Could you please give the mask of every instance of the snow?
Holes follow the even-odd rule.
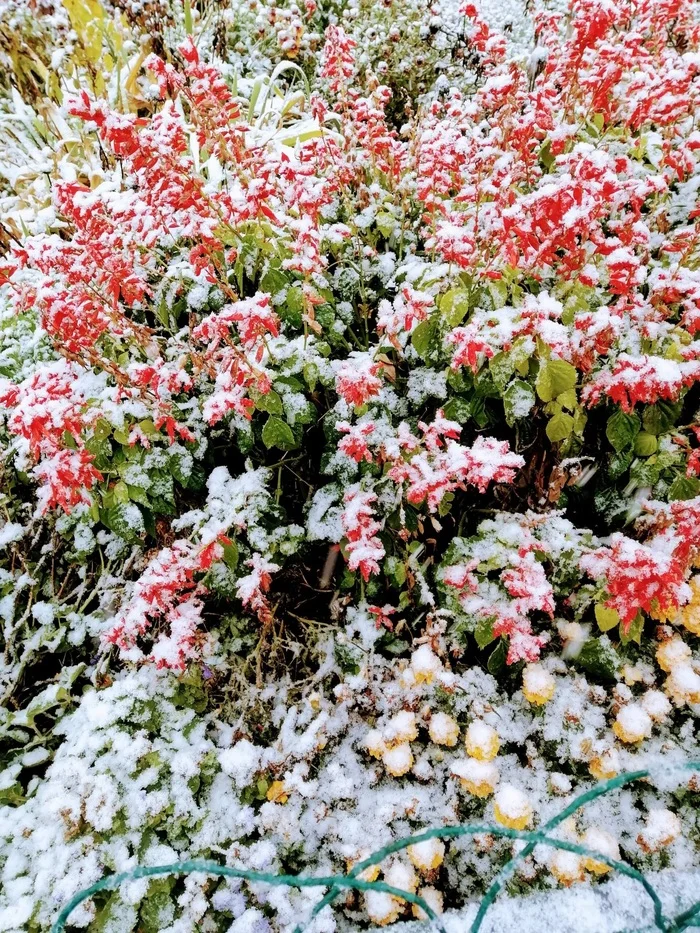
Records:
[[[544,929],[551,929],[561,933],[618,933],[630,929],[650,929],[653,915],[651,902],[641,891],[639,884],[626,877],[617,876],[601,885],[580,884],[567,888],[533,894],[525,897],[512,897],[502,894],[488,912],[481,928],[484,933],[540,933]],[[696,899],[700,876],[698,872],[657,871],[648,873],[648,879],[660,895],[667,915],[672,915],[688,908]],[[447,933],[461,933],[473,923],[478,909],[477,905],[471,905],[462,911],[446,910],[442,918]],[[418,933],[426,926],[413,922],[395,924],[392,929],[399,933]]]
[[[25,529],[24,526],[16,522],[6,522],[0,530],[0,549],[21,539],[25,533]]]
[[[429,732],[431,740],[439,745],[452,746],[456,744],[459,732],[459,727],[455,720],[447,714],[439,712],[432,715],[430,721]]]
[[[531,807],[527,797],[520,789],[510,784],[502,784],[495,794],[494,803],[505,817],[509,820],[517,821],[529,815],[531,811]]]

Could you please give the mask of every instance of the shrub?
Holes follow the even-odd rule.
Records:
[[[63,102],[67,124],[100,163],[54,171],[45,231],[13,238],[0,267],[4,303],[2,372],[7,521],[0,533],[8,557],[1,576],[6,698],[15,695],[4,839],[15,840],[14,805],[33,820],[79,750],[78,729],[94,706],[114,707],[132,730],[128,691],[142,691],[154,710],[186,686],[191,712],[154,714],[137,734],[145,749],[125,780],[91,758],[82,805],[76,798],[69,836],[93,867],[65,884],[65,896],[105,868],[121,869],[165,844],[182,854],[219,852],[282,869],[286,858],[317,867],[361,858],[366,830],[342,812],[348,799],[362,810],[389,801],[377,838],[387,842],[402,830],[482,813],[502,776],[505,784],[493,814],[507,823],[514,799],[529,821],[580,780],[608,775],[649,754],[692,755],[691,722],[700,699],[697,662],[700,514],[698,199],[700,30],[691,2],[574,0],[567,18],[541,10],[535,17],[536,46],[526,65],[470,3],[460,9],[461,78],[432,51],[401,85],[399,57],[380,67],[360,33],[330,14],[315,75],[288,61],[265,79],[233,82],[187,37],[175,52],[147,56],[127,109],[96,81]],[[219,929],[219,912],[242,915],[244,902],[192,882],[162,890],[164,916]],[[52,709],[42,760],[23,757],[33,677],[52,679],[67,661],[77,673]],[[455,846],[439,875],[449,905],[459,904],[479,890],[478,874],[506,848],[499,843],[489,858]],[[667,846],[645,845],[628,794],[617,810],[598,809],[641,862]],[[480,754],[451,752],[467,723],[483,720],[495,731],[500,768]],[[256,894],[282,930],[294,921],[305,894]],[[131,806],[142,773],[164,784],[147,828]],[[26,900],[26,919],[42,930],[53,914],[44,880]],[[209,838],[225,788],[246,826]],[[187,776],[187,801],[158,769],[172,753],[171,771]],[[388,923],[403,908],[369,900],[369,919]],[[566,884],[584,874],[553,862],[544,866]],[[174,753],[178,729],[203,752]],[[92,686],[69,720],[73,685]],[[691,830],[678,844],[679,865],[694,845]],[[96,823],[87,812],[101,792],[106,802]],[[358,924],[368,917],[352,898],[345,907]],[[55,756],[45,777],[21,775]],[[33,838],[18,874],[29,878]],[[143,904],[123,924],[135,929]]]

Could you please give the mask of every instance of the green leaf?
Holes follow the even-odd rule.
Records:
[[[278,393],[271,389],[268,393],[263,394],[256,398],[255,403],[255,409],[272,414],[279,415],[283,414],[284,410],[282,400]]]
[[[292,430],[287,423],[275,415],[271,415],[268,419],[262,431],[262,441],[267,448],[277,447],[283,450],[290,450],[297,446]]]
[[[230,540],[229,542],[223,545],[223,559],[227,566],[232,569],[235,569],[239,560],[239,551],[235,540]]]
[[[644,617],[641,611],[638,611],[636,616],[629,625],[627,629],[620,625],[620,636],[622,644],[625,645],[632,641],[637,644],[641,644],[642,635],[644,623]]]
[[[597,603],[594,608],[596,621],[600,630],[604,632],[611,630],[619,624],[620,620],[618,612],[613,608],[609,608],[601,603]]]
[[[499,390],[503,391],[510,380],[515,368],[515,364],[511,355],[500,351],[489,360],[489,369],[494,383]]]
[[[176,878],[157,878],[150,881],[146,897],[141,901],[138,928],[141,933],[158,933],[167,926],[171,925],[174,914],[174,903],[171,893],[172,889],[176,882]]]
[[[433,323],[430,319],[420,323],[413,332],[411,338],[412,345],[418,354],[422,359],[426,359],[429,349],[433,334]]]
[[[288,289],[285,300],[278,310],[280,317],[294,327],[301,327],[302,323],[302,315],[304,307],[304,297],[301,287],[297,286],[293,286]]]
[[[621,664],[621,659],[613,647],[607,635],[597,638],[590,638],[585,641],[578,655],[575,659],[575,662],[597,678],[614,681]]]
[[[115,502],[124,504],[130,501],[130,497],[128,487],[124,481],[120,480],[114,485],[113,492]]]
[[[440,517],[445,517],[451,510],[454,500],[454,493],[446,492],[438,505],[438,513]]]
[[[573,413],[578,404],[577,395],[575,389],[569,389],[556,397],[556,401],[559,406]]]
[[[103,440],[109,437],[112,432],[112,427],[106,419],[100,418],[96,423],[93,430],[93,437],[99,440]]]
[[[314,391],[319,378],[319,373],[318,366],[312,362],[306,362],[303,367],[303,375],[310,392]]]
[[[339,644],[335,642],[334,649],[334,656],[340,670],[344,673],[352,676],[357,675],[360,671],[360,663],[355,651],[349,646]]]
[[[146,531],[143,515],[139,507],[133,503],[117,503],[103,512],[101,517],[104,524],[122,538],[129,543],[139,543]]]
[[[152,419],[145,419],[139,422],[139,427],[147,437],[160,437],[160,431],[156,428],[154,423]]]
[[[284,290],[288,284],[288,279],[286,275],[278,269],[274,268],[270,268],[260,280],[260,290],[275,296]]]
[[[132,905],[124,902],[118,892],[108,895],[106,903],[100,908],[90,924],[91,930],[95,933],[110,933],[118,929],[132,929],[136,926],[137,916],[136,908]]]
[[[547,402],[551,401],[564,392],[575,387],[577,380],[577,372],[574,366],[563,360],[549,360],[542,362],[536,381],[536,391],[541,400]]]
[[[491,297],[494,310],[504,307],[508,298],[508,286],[506,282],[501,279],[499,280],[489,280],[487,287]]]
[[[387,654],[394,656],[399,656],[405,653],[409,647],[407,643],[399,638],[394,634],[385,630],[376,642],[376,647]]]
[[[505,640],[501,639],[498,645],[491,654],[487,662],[487,669],[495,678],[504,672],[506,666],[507,650]]]
[[[470,290],[463,288],[452,288],[441,297],[439,306],[441,314],[449,328],[457,327],[463,320],[469,309]]]
[[[129,485],[127,485],[128,494],[130,500],[136,502],[146,508],[150,508],[150,501],[146,492],[143,488]]]
[[[462,425],[470,419],[472,407],[470,401],[460,396],[453,396],[443,408],[444,414],[447,419],[456,421]]]
[[[642,431],[637,436],[635,440],[634,447],[635,454],[639,456],[646,457],[650,456],[656,452],[658,448],[658,442],[656,437],[652,434]]]
[[[396,586],[401,587],[406,579],[406,568],[405,563],[394,556],[386,557],[383,568],[385,573],[393,582]]]
[[[643,426],[645,431],[649,433],[657,436],[666,432],[674,425],[681,411],[681,403],[675,403],[664,401],[660,401],[655,404],[646,407],[643,413]]]
[[[582,436],[587,423],[588,417],[582,406],[578,406],[573,410],[574,428],[574,432],[580,437]]]
[[[0,805],[5,805],[13,807],[18,806],[25,801],[24,792],[22,786],[18,781],[13,781],[4,785],[0,790]]]
[[[633,451],[629,449],[625,452],[618,453],[610,457],[608,469],[608,476],[613,480],[620,478],[629,468],[633,458]]]
[[[389,238],[393,232],[397,224],[396,218],[391,213],[385,212],[379,212],[376,217],[376,226],[385,238]]]
[[[524,337],[518,337],[513,344],[509,355],[513,362],[516,371],[523,377],[527,377],[530,372],[530,365],[532,358],[530,344],[528,338]]]
[[[640,419],[635,413],[629,414],[619,409],[609,419],[606,428],[606,436],[613,448],[619,452],[632,445],[636,437],[640,430]]]
[[[539,160],[548,172],[555,163],[555,158],[551,152],[551,141],[548,137],[540,148],[539,155]]]
[[[489,619],[480,619],[477,623],[474,632],[475,638],[480,649],[484,648],[493,641],[496,637],[493,632],[493,622]]]
[[[554,443],[561,442],[570,436],[574,427],[574,418],[570,415],[562,411],[560,411],[551,418],[547,424],[546,429],[547,438]]]
[[[170,328],[170,311],[164,298],[162,298],[156,308],[156,316],[160,323],[166,328]]]
[[[700,481],[695,477],[689,477],[682,475],[675,478],[670,487],[668,493],[669,500],[686,500],[694,498],[700,494]]]
[[[536,402],[536,398],[535,393],[531,386],[526,381],[515,379],[508,387],[504,393],[503,398],[504,409],[507,423],[511,426],[519,419],[527,417],[532,409]]]

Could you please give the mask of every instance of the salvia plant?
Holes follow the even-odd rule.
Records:
[[[477,818],[520,830],[546,822],[576,792],[628,769],[678,765],[700,758],[700,336],[700,17],[694,0],[571,0],[570,6],[385,3],[113,3],[0,3],[0,197],[0,756],[0,931],[47,931],[70,896],[109,873],[200,856],[262,871],[338,873],[408,832]],[[85,902],[71,916],[71,925],[97,931],[291,931],[313,908],[315,892],[195,876],[139,880]],[[677,880],[698,863],[700,779],[685,770],[676,781],[631,786],[562,825],[563,837]],[[469,910],[513,845],[484,833],[475,843],[429,839],[364,874],[421,897],[437,912]],[[568,852],[537,847],[510,880],[512,895],[607,880],[608,865]],[[385,891],[345,892],[312,921],[317,933],[368,928],[412,917],[410,905]]]

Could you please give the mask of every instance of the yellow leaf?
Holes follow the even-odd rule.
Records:
[[[594,611],[598,627],[604,632],[613,628],[619,624],[620,620],[618,612],[614,609],[608,608],[600,603],[595,605]]]

